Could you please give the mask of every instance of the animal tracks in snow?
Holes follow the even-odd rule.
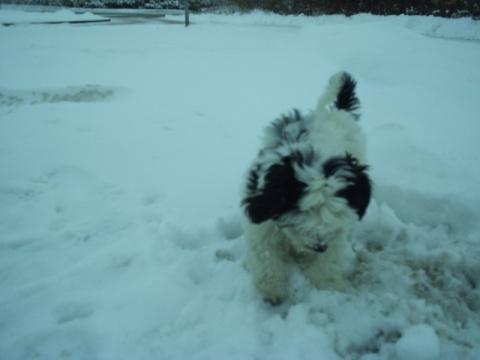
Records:
[[[132,222],[115,208],[115,204],[108,186],[104,185],[97,177],[82,168],[71,166],[59,166],[22,183],[11,185],[0,183],[0,230],[4,235],[0,240],[0,249],[4,250],[2,261],[6,268],[12,266],[13,270],[0,274],[0,282],[20,281],[26,284],[39,278],[53,274],[75,265],[77,261],[105,246],[119,234],[129,230]],[[13,261],[9,255],[14,252],[26,261]],[[46,261],[45,257],[51,260]]]

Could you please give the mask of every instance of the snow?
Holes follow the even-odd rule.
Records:
[[[468,19],[357,16],[287,17],[255,13],[248,15],[193,15],[191,27],[155,22],[139,24],[91,25],[25,25],[0,28],[0,292],[0,360],[39,359],[111,360],[132,359],[303,359],[346,360],[413,359],[480,359],[480,209],[479,205],[480,145],[478,141],[480,24]],[[258,149],[261,130],[271,120],[295,106],[304,112],[312,108],[331,74],[344,68],[357,79],[362,108],[362,124],[369,139],[369,155],[376,194],[364,219],[356,226],[345,260],[345,273],[351,288],[345,293],[314,290],[299,272],[293,277],[290,301],[276,308],[264,303],[243,266],[244,249],[238,204],[240,181]],[[43,14],[28,14],[30,21],[45,19]]]
[[[408,360],[412,359],[423,360],[434,360],[439,358],[439,341],[432,327],[425,325],[416,325],[407,329],[401,339],[396,344],[396,352],[398,360]]]

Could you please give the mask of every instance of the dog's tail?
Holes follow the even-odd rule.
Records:
[[[331,77],[328,85],[324,93],[317,102],[317,110],[324,110],[327,105],[330,105],[340,110],[348,111],[355,119],[359,119],[359,113],[357,112],[360,107],[360,103],[355,92],[356,82],[350,74],[346,72],[339,72]]]

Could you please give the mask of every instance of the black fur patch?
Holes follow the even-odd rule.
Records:
[[[336,193],[336,196],[341,197],[346,199],[350,207],[356,211],[360,219],[364,216],[371,197],[372,187],[370,179],[366,171],[368,168],[367,166],[358,164],[358,160],[348,153],[345,157],[335,157],[330,159],[324,163],[323,168],[325,176],[328,177],[336,175],[345,179],[348,184],[347,186]]]
[[[265,178],[265,187],[257,190],[260,194],[246,198],[243,202],[246,206],[246,211],[252,222],[257,224],[271,219],[275,219],[297,208],[298,202],[302,195],[306,185],[295,178],[295,172],[292,166],[292,157],[284,157],[281,163],[272,165],[267,171]],[[258,186],[258,174],[251,174],[250,177]],[[251,190],[250,184],[248,189]]]
[[[247,190],[249,194],[253,194],[257,191],[259,183],[259,172],[260,166],[257,165],[254,169],[252,169],[249,173],[247,184]]]
[[[300,141],[301,137],[307,132],[303,123],[303,119],[301,113],[295,108],[292,113],[283,116],[271,123],[273,133],[279,140],[276,146],[278,146],[284,143],[292,143]]]
[[[357,111],[360,107],[360,102],[356,95],[355,90],[356,86],[356,82],[351,75],[345,73],[342,78],[342,85],[338,94],[336,100],[334,104],[336,108],[350,112],[357,120],[360,116]]]

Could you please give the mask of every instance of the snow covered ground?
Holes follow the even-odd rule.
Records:
[[[115,360],[196,359],[441,360],[480,359],[480,121],[480,23],[467,19],[450,20],[419,17],[282,17],[258,13],[242,16],[192,16],[192,27],[155,23],[136,25],[25,25],[0,27],[0,360],[34,359]],[[258,148],[261,130],[271,120],[295,106],[304,112],[313,107],[329,76],[342,68],[354,74],[362,107],[362,123],[369,138],[369,154],[376,193],[366,216],[354,232],[344,268],[351,287],[347,293],[314,290],[299,273],[293,278],[289,302],[275,308],[263,302],[242,265],[244,250],[239,212],[239,186],[245,171]]]

